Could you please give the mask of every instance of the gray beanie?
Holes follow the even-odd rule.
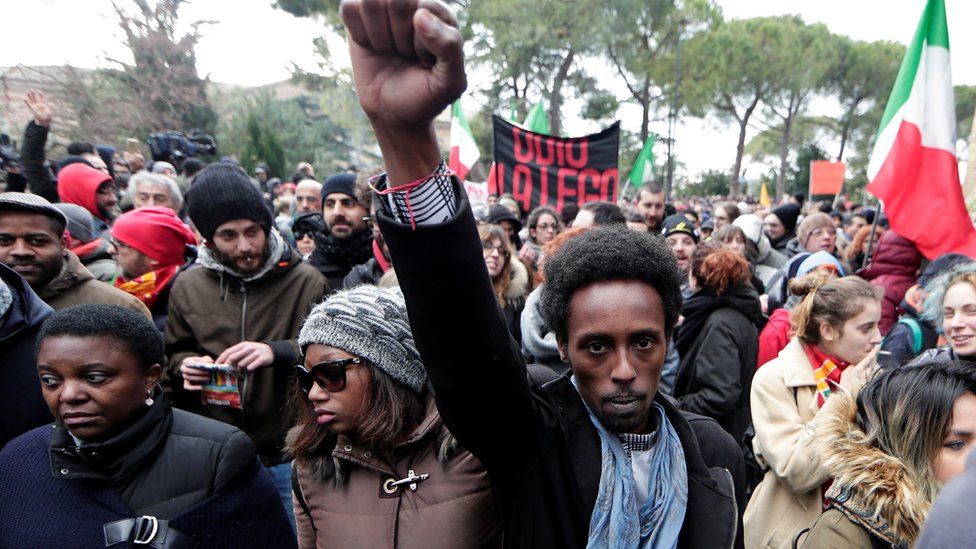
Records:
[[[298,342],[303,351],[311,344],[321,344],[331,346],[366,359],[393,379],[416,393],[420,393],[425,385],[427,377],[413,338],[403,298],[398,289],[377,287],[370,285],[362,285],[334,293],[322,303],[314,307],[305,321],[298,336]]]

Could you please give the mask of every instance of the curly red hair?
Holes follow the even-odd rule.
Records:
[[[722,249],[710,242],[699,246],[692,257],[691,272],[699,286],[713,288],[718,295],[724,294],[731,287],[749,282],[751,278],[749,263],[740,255],[730,250]]]

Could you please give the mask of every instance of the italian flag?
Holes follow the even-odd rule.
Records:
[[[462,109],[459,100],[453,103],[450,136],[450,152],[448,166],[463,182],[472,167],[479,159],[480,153]]]
[[[976,234],[965,206],[960,183],[955,148],[955,111],[950,66],[949,43],[944,0],[928,0],[912,42],[907,51],[885,110],[868,167],[868,191],[882,201],[892,229],[898,234],[912,241],[927,258],[932,259],[944,253],[954,252],[976,257]]]

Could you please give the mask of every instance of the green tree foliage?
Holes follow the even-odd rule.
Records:
[[[811,162],[817,160],[824,160],[828,158],[827,153],[814,142],[805,142],[798,149],[795,162],[788,169],[789,173],[784,188],[785,193],[792,194],[800,192],[807,193],[809,189],[810,169]]]
[[[265,161],[270,165],[275,176],[286,178],[290,176],[299,162],[306,161],[314,165],[320,178],[332,173],[381,165],[381,160],[373,149],[367,122],[360,109],[356,108],[356,98],[349,87],[338,87],[315,95],[304,95],[284,100],[277,100],[271,90],[261,90],[256,93],[237,92],[221,98],[222,110],[217,136],[223,154],[235,155],[248,171],[258,162]]]
[[[717,170],[711,170],[701,173],[698,178],[692,182],[688,182],[678,187],[678,194],[683,197],[708,197],[717,195],[722,196],[729,194],[732,183],[728,172]]]
[[[846,146],[854,132],[867,132],[872,134],[877,131],[877,126],[871,127],[865,124],[873,118],[864,116],[868,110],[886,102],[889,95],[905,52],[905,46],[887,41],[868,42],[853,41],[846,37],[834,35],[833,40],[837,48],[836,61],[829,74],[829,87],[842,107],[843,113],[833,126],[840,140],[839,149],[835,160],[843,160]]]
[[[510,102],[515,101],[519,117],[525,116],[529,104],[544,98],[549,110],[550,128],[554,135],[562,135],[562,110],[567,92],[573,90],[579,96],[604,93],[586,72],[587,60],[602,53],[598,42],[593,40],[594,30],[601,28],[603,11],[599,3],[578,3],[561,0],[539,0],[532,2],[517,0],[471,0],[464,8],[465,31],[472,53],[467,59],[475,66],[489,71],[494,77],[485,88],[478,90],[484,94],[492,110],[498,110]]]
[[[641,107],[642,115],[639,138],[643,142],[649,134],[649,122],[654,111],[673,96],[676,48],[679,35],[686,40],[698,33],[712,28],[721,21],[721,11],[712,0],[691,0],[683,2],[672,0],[617,0],[604,3],[603,19],[607,23],[601,26],[605,34],[606,54],[630,94],[629,100],[636,102]]]
[[[190,24],[191,32],[179,38],[175,33],[179,9],[186,0],[158,0],[152,7],[147,0],[131,0],[137,11],[133,14],[118,4],[114,5],[126,43],[132,54],[132,63],[112,59],[120,68],[105,73],[122,85],[125,91],[120,100],[130,104],[127,108],[116,104],[117,109],[126,111],[128,118],[124,123],[140,133],[163,130],[188,130],[198,128],[211,133],[216,126],[216,115],[208,101],[205,81],[198,76],[194,48],[200,37],[200,27],[209,21],[198,21]]]
[[[795,121],[805,113],[812,98],[829,86],[832,69],[836,67],[838,49],[827,27],[821,24],[807,25],[797,16],[775,17],[777,45],[772,56],[766,60],[775,70],[775,76],[764,100],[766,116],[780,127],[780,140],[779,169],[776,180],[775,193],[777,198],[784,194]]]
[[[753,114],[770,91],[778,70],[769,62],[779,47],[781,25],[776,17],[726,21],[710,31],[691,38],[683,51],[683,65],[689,68],[682,91],[683,101],[693,116],[713,116],[723,123],[735,123],[738,129],[738,138],[731,176],[731,195],[738,195],[747,131]]]
[[[974,112],[976,112],[976,86],[971,86],[961,85],[954,88],[957,118],[957,137],[961,139],[968,139],[972,131],[972,127],[974,116]]]

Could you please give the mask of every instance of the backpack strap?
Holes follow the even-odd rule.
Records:
[[[291,465],[291,483],[293,492],[302,510],[307,517],[314,531],[317,531],[306,500],[303,494],[299,481],[298,476],[297,461],[293,461]]]
[[[923,337],[919,323],[916,319],[909,317],[899,318],[898,323],[908,326],[911,329],[913,337],[913,351],[916,356],[921,352],[923,344]]]

